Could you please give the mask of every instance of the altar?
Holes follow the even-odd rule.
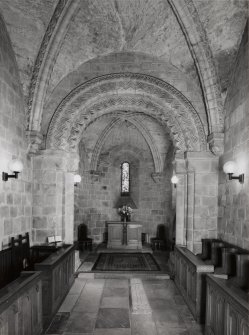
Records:
[[[138,249],[142,249],[141,236],[142,230],[142,226],[139,222],[133,221],[128,222],[112,221],[107,221],[106,223],[108,227],[108,241],[107,248]]]

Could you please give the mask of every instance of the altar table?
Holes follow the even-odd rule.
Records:
[[[142,249],[141,235],[142,231],[142,226],[139,222],[133,221],[128,222],[112,221],[107,221],[106,223],[108,226],[108,241],[107,248],[111,248],[134,249]]]

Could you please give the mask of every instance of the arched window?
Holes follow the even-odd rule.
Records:
[[[127,162],[123,162],[121,165],[121,194],[124,195],[128,195],[130,192],[130,164]]]

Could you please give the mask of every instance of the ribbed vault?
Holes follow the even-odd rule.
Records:
[[[147,143],[150,149],[153,159],[155,168],[155,172],[162,172],[163,167],[160,155],[152,137],[149,132],[140,120],[137,120],[135,116],[131,115],[128,119],[129,119],[129,122],[133,124],[139,131],[140,132]],[[107,139],[114,127],[118,126],[120,124],[125,120],[126,120],[125,113],[123,117],[122,116],[111,121],[109,125],[104,129],[97,142],[94,149],[90,166],[91,170],[97,170],[97,167],[99,158],[101,151],[106,139]]]
[[[223,121],[222,102],[219,81],[214,60],[209,42],[209,37],[200,18],[195,6],[195,2],[191,0],[181,0],[183,1],[167,0],[162,8],[166,11],[169,5],[173,14],[177,20],[181,31],[185,39],[193,59],[197,74],[202,88],[208,123],[209,135],[213,132],[223,132]],[[74,18],[79,9],[82,5],[79,0],[59,0],[43,38],[34,66],[31,80],[28,101],[28,129],[31,131],[40,131],[44,104],[48,100],[47,89],[50,83],[53,70],[61,51],[62,44],[66,37],[69,27],[74,25]],[[112,9],[112,15],[117,10],[116,15],[121,15],[115,6],[110,2],[111,7],[107,11]],[[121,31],[125,28],[121,26]],[[116,52],[121,50],[112,50]]]

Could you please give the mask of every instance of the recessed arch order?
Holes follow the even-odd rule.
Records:
[[[84,130],[89,124],[102,115],[109,113],[132,112],[144,113],[155,118],[170,129],[172,139],[177,150],[182,152],[187,151],[207,151],[207,145],[205,128],[198,114],[188,99],[179,91],[164,81],[148,75],[129,73],[118,73],[98,77],[82,84],[73,89],[60,103],[56,109],[49,125],[46,140],[46,148],[59,149],[69,151],[76,151]]]

